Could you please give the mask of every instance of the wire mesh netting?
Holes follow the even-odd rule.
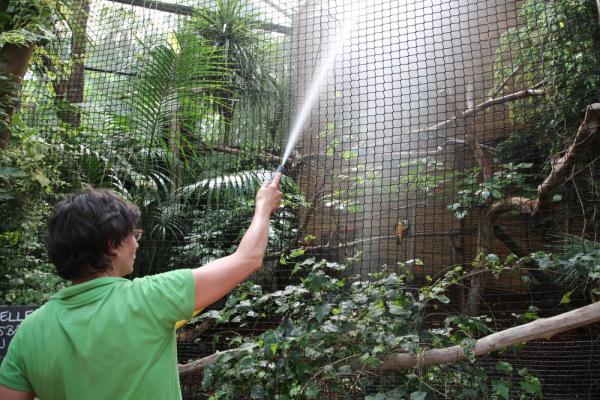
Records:
[[[348,265],[335,276],[348,282],[380,280],[380,273],[404,275],[406,290],[418,296],[419,290],[460,265],[467,276],[427,313],[422,329],[444,329],[444,316],[457,313],[487,320],[498,331],[536,318],[553,316],[595,300],[599,267],[600,200],[598,118],[588,106],[600,101],[600,36],[596,3],[592,0],[292,1],[226,0],[202,1],[80,0],[70,6],[69,23],[55,26],[57,40],[37,49],[24,81],[10,139],[32,163],[18,166],[34,178],[35,188],[13,184],[17,169],[2,170],[4,214],[19,209],[2,227],[5,303],[29,303],[41,299],[31,293],[50,289],[28,283],[47,272],[39,233],[57,195],[87,187],[110,187],[141,207],[145,235],[136,256],[136,277],[179,268],[193,268],[232,253],[252,219],[255,192],[282,162],[285,166],[283,205],[272,218],[269,245],[263,268],[252,278],[266,294],[283,290],[307,277],[296,265],[319,258]],[[509,362],[514,371],[526,369],[538,378],[545,399],[593,399],[600,398],[598,329],[593,325],[479,359],[475,363],[492,376],[499,375],[498,362]],[[181,329],[178,339],[179,362],[183,364],[235,346],[235,337],[252,337],[279,325],[283,320],[277,315],[252,315],[250,321],[199,319]],[[321,398],[360,398],[387,390],[390,398],[405,398],[393,389],[403,383],[403,372],[385,372],[362,388],[358,379],[342,392],[324,379],[318,385]],[[458,389],[474,384],[466,378],[452,378],[452,366],[443,384],[407,394],[408,398],[483,398]],[[181,378],[184,399],[206,398],[216,393],[201,386],[208,380],[199,372]],[[539,250],[560,255],[558,259],[526,256]],[[486,398],[515,398],[500,387]],[[432,371],[422,367],[409,372],[420,378]],[[526,398],[534,398],[536,391],[525,384]],[[251,398],[265,398],[257,388]],[[228,306],[225,299],[210,310]]]

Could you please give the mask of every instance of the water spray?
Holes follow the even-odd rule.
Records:
[[[353,9],[349,16],[343,19],[340,29],[334,41],[330,44],[327,55],[318,67],[317,72],[314,76],[305,99],[289,132],[286,148],[280,164],[276,169],[275,174],[283,171],[286,163],[297,143],[305,123],[310,114],[312,106],[321,90],[322,83],[333,65],[337,56],[338,52],[344,45],[344,43],[351,31],[354,14]]]

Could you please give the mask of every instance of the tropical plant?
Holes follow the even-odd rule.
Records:
[[[540,269],[550,276],[551,282],[558,287],[565,291],[560,303],[569,303],[572,298],[585,294],[594,301],[600,294],[600,243],[577,236],[571,235],[560,235],[556,253],[539,252],[533,253],[531,257],[539,265]]]
[[[222,142],[230,145],[234,112],[237,104],[243,96],[253,99],[259,99],[267,94],[276,93],[275,86],[275,79],[262,59],[262,48],[266,42],[257,32],[264,24],[259,20],[258,13],[251,11],[247,4],[244,0],[216,0],[214,8],[208,7],[197,10],[189,25],[189,29],[212,44],[219,55],[223,65],[233,73],[223,77],[222,86],[211,94],[224,100],[218,107],[222,132]]]
[[[161,44],[147,49],[148,56],[135,68],[138,76],[122,94],[125,109],[121,113],[112,116],[113,121],[109,129],[118,133],[117,137],[122,139],[113,143],[113,148],[123,147],[123,140],[127,140],[127,147],[137,149],[145,148],[151,150],[162,149],[179,152],[183,157],[186,153],[180,147],[192,144],[201,127],[211,112],[211,108],[221,103],[221,98],[209,95],[222,87],[221,80],[223,76],[228,76],[229,72],[222,64],[219,56],[212,47],[200,38],[188,33],[174,33],[167,44]],[[178,163],[180,159],[173,159],[171,167]]]
[[[252,218],[255,204],[255,195],[261,183],[271,178],[273,172],[264,170],[246,171],[203,180],[180,189],[180,200],[193,209],[191,217],[192,225],[185,237],[183,244],[175,248],[171,263],[175,265],[200,265],[232,253],[236,248]],[[284,195],[281,206],[272,219],[268,250],[274,251],[287,246],[296,239],[297,231],[295,225],[298,210],[306,206],[306,202],[291,178],[283,176],[280,187]]]
[[[69,174],[73,179],[75,186],[102,186],[112,188],[141,207],[142,213],[142,226],[146,230],[145,241],[138,254],[138,273],[143,275],[173,262],[198,262],[198,252],[203,254],[199,260],[222,255],[232,247],[231,242],[238,238],[250,219],[256,190],[269,173],[254,169],[239,171],[245,152],[233,163],[217,162],[219,155],[206,154],[200,143],[206,142],[215,118],[213,112],[223,101],[214,97],[214,93],[225,93],[221,86],[231,70],[224,68],[220,53],[202,38],[189,33],[174,33],[167,42],[145,49],[146,54],[135,68],[136,75],[116,98],[116,103],[121,105],[119,112],[110,115],[107,130],[114,133],[109,136],[90,126],[72,136],[72,144],[64,144],[71,160]],[[218,235],[217,241],[205,240],[217,227],[227,231],[228,235]],[[276,235],[277,240],[294,234],[290,226],[286,226],[286,232]],[[183,256],[173,255],[173,250],[185,249],[190,246]],[[96,150],[101,139],[103,151]]]

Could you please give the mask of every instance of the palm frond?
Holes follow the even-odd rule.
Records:
[[[178,204],[174,203],[155,209],[150,215],[150,219],[149,221],[151,225],[150,234],[153,238],[161,240],[170,237],[176,237],[183,238],[189,229],[188,224],[189,226],[186,209]]]
[[[587,239],[579,236],[567,234],[562,234],[557,236],[560,244],[556,246],[557,250],[556,257],[549,270],[552,275],[553,282],[559,286],[571,290],[588,285],[591,280],[595,280],[600,278],[600,242]]]
[[[214,104],[219,103],[219,99],[210,94],[222,85],[222,78],[228,71],[223,67],[219,56],[212,47],[199,38],[191,34],[176,33],[173,43],[161,44],[150,49],[145,60],[136,70],[137,77],[126,95],[127,113],[112,117],[112,130],[125,133],[127,137],[134,137],[143,145],[159,146],[173,118],[177,118],[184,128],[193,129],[197,123]]]
[[[231,174],[221,175],[201,180],[192,184],[180,188],[179,195],[183,202],[188,203],[193,203],[197,206],[204,204],[210,207],[212,203],[218,205],[233,199],[252,198],[262,183],[272,177],[272,172],[265,170],[249,170]]]
[[[200,9],[196,12],[191,23],[191,29],[212,44],[220,55],[223,63],[234,72],[234,79],[230,79],[228,84],[238,90],[243,89],[245,93],[250,95],[259,93],[270,92],[275,79],[268,73],[268,69],[261,60],[262,45],[264,41],[260,39],[257,32],[264,24],[259,18],[259,13],[250,9],[245,0],[217,0],[214,8],[208,7]]]

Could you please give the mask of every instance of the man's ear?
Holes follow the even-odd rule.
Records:
[[[107,247],[106,252],[109,256],[116,256],[121,246],[119,242],[119,244],[115,244],[113,241],[109,240]]]

